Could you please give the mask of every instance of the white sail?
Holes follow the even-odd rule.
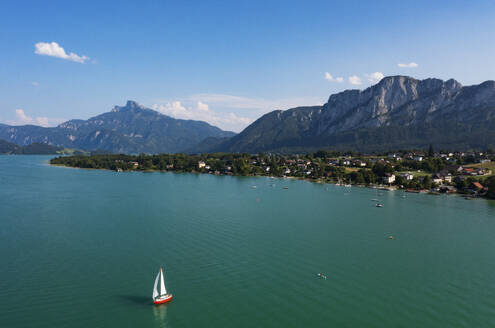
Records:
[[[160,270],[161,281],[160,284],[160,296],[165,295],[166,295],[166,291],[164,281],[163,272],[161,268]]]
[[[160,273],[158,273],[155,280],[153,290],[153,300],[158,296],[158,292],[157,288],[158,282],[160,275]]]

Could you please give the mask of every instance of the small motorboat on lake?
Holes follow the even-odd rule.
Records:
[[[382,206],[383,208],[383,205],[379,203],[377,203],[376,206],[377,207],[381,208]]]
[[[162,267],[160,270],[157,276],[156,277],[153,290],[153,303],[157,305],[160,304],[166,303],[172,300],[173,295],[167,293],[165,286]],[[158,291],[158,283],[160,279],[160,288]]]

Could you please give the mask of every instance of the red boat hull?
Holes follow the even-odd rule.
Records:
[[[164,299],[160,300],[156,300],[152,303],[156,304],[154,305],[163,304],[171,301],[173,297],[173,295],[170,295],[170,296]]]

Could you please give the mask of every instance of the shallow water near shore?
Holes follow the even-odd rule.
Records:
[[[48,165],[49,156],[0,156],[0,327],[399,327],[495,327],[495,202],[481,199],[468,201],[456,196],[436,196],[311,183],[299,180],[190,174],[125,172],[73,169]],[[164,266],[167,288],[175,299],[167,305],[153,306],[151,298],[154,279],[160,266]],[[371,199],[378,197],[384,208],[377,208]],[[318,278],[316,273],[323,273],[328,279]]]

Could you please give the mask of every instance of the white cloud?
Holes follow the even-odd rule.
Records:
[[[380,80],[384,78],[384,74],[380,72],[376,72],[369,74],[365,74],[369,82],[375,83],[380,81]]]
[[[276,99],[270,99],[252,98],[237,96],[222,94],[212,94],[204,93],[202,94],[195,94],[184,99],[184,101],[202,102],[207,103],[215,108],[235,109],[246,110],[252,110],[260,112],[265,112],[280,109],[287,109],[299,106],[315,105],[322,105],[322,99],[314,97],[300,97]]]
[[[342,83],[344,79],[342,77],[338,77],[334,78],[329,72],[325,72],[325,76],[324,74],[325,79],[329,81],[334,82]]]
[[[16,115],[18,119],[21,122],[26,124],[29,123],[33,121],[33,119],[25,114],[23,109],[16,109]]]
[[[39,82],[34,81],[31,83],[33,87],[34,85],[35,87],[39,86]]]
[[[90,59],[89,57],[83,56],[78,55],[72,52],[71,51],[68,55],[63,48],[58,43],[54,42],[48,43],[44,42],[40,42],[35,44],[35,53],[39,55],[43,55],[55,57],[80,63],[84,63]]]
[[[12,121],[7,121],[8,124],[13,125],[25,125],[27,124],[43,126],[43,127],[54,126],[66,120],[65,119],[57,118],[40,117],[36,117],[34,118],[26,114],[24,110],[22,109],[17,109],[15,110],[16,116],[16,120]]]
[[[226,113],[213,111],[209,108],[209,105],[201,101],[197,101],[195,105],[185,106],[179,101],[174,101],[164,104],[165,105],[153,104],[152,108],[163,114],[179,119],[198,120],[204,121],[226,130],[241,131],[246,126],[250,124],[253,120],[249,118],[239,116],[231,112]]]
[[[411,63],[400,63],[399,62],[398,67],[403,68],[415,68],[419,66],[418,64],[414,62],[409,62]]]
[[[209,110],[209,106],[207,104],[203,103],[200,100],[199,102],[198,100],[197,105],[198,110],[208,111]]]
[[[361,78],[357,77],[359,76],[353,75],[348,78],[349,83],[353,85],[361,85],[362,81],[361,83]]]

